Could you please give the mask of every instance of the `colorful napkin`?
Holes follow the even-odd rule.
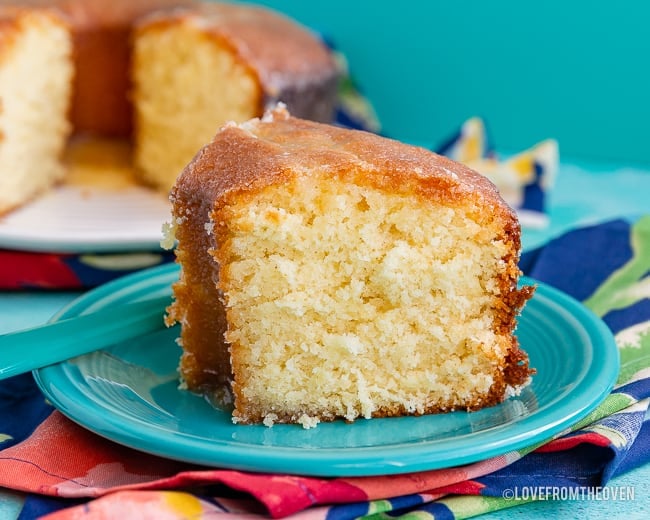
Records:
[[[137,251],[125,253],[47,253],[0,249],[0,289],[78,289],[94,287],[119,277],[147,268],[175,261],[174,252],[164,251]]]
[[[394,476],[332,479],[263,474],[195,466],[151,456],[110,442],[72,423],[44,401],[29,374],[0,382],[0,487],[27,493],[21,519],[47,515],[46,519],[153,518],[200,518],[219,514],[239,518],[348,519],[385,513],[392,517],[416,518],[465,518],[538,499],[532,491],[593,494],[606,492],[617,476],[650,460],[650,421],[647,414],[650,395],[650,214],[634,221],[617,220],[574,230],[523,256],[521,266],[528,275],[560,289],[585,302],[614,331],[621,356],[621,369],[616,388],[591,414],[569,430],[544,443],[460,467]]]
[[[467,165],[487,177],[496,185],[505,201],[517,211],[522,227],[541,228],[548,226],[547,196],[554,184],[559,164],[558,143],[553,139],[548,139],[537,144],[529,149],[504,159],[499,158],[494,150],[484,122],[481,118],[475,117],[466,121],[457,133],[439,148],[437,152]]]

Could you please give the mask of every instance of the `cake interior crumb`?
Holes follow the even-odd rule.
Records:
[[[218,39],[208,38],[189,21],[142,31],[134,40],[134,76],[136,135],[136,146],[134,160],[144,182],[166,190],[172,186],[178,174],[202,146],[209,142],[222,124],[230,120],[243,121],[258,115],[261,94],[255,77],[229,47]]]
[[[452,206],[431,203],[415,204],[410,196],[313,174],[262,191],[248,204],[226,206],[216,218],[226,226],[220,249],[213,254],[221,263],[220,279],[230,325],[225,338],[230,344],[236,380],[246,381],[238,396],[248,413],[241,420],[255,419],[269,425],[280,419],[314,427],[318,416],[326,420],[339,417],[349,420],[390,412],[421,414],[432,408],[451,410],[484,400],[493,383],[496,367],[504,361],[510,339],[495,332],[495,301],[501,296],[495,279],[505,268],[503,257],[509,252],[497,223]],[[276,415],[278,404],[283,410],[282,418]]]

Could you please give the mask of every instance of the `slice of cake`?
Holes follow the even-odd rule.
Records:
[[[337,93],[338,69],[332,55],[324,44],[306,29],[287,17],[262,7],[221,3],[198,3],[194,7],[155,12],[138,23],[134,36],[133,70],[135,117],[135,162],[145,182],[168,191],[183,168],[227,120],[242,122],[262,115],[266,106],[283,101],[296,116],[324,122],[333,121]]]
[[[67,114],[71,97],[71,84],[73,73],[71,37],[66,24],[61,17],[46,9],[27,9],[0,5],[0,215],[33,198],[48,189],[63,177],[65,171],[61,159],[71,127],[67,119]]]
[[[179,370],[189,390],[223,396],[230,387],[234,398],[234,421],[241,423],[299,422],[308,427],[323,421],[480,409],[500,402],[526,384],[532,372],[513,332],[519,310],[534,291],[532,287],[517,288],[520,229],[515,216],[488,180],[462,165],[425,150],[373,135],[293,118],[282,107],[241,125],[227,124],[184,170],[172,191],[174,233],[181,275],[174,287],[175,301],[169,309],[168,323],[180,322],[183,353]]]

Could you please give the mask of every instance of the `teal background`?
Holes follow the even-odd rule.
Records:
[[[297,0],[261,0],[254,2],[272,7],[331,37],[346,54],[359,85],[373,103],[387,135],[418,144],[437,145],[453,133],[466,118],[476,115],[484,116],[498,151],[516,152],[550,136],[559,140],[562,159],[604,160],[627,164],[650,165],[649,127],[650,115],[650,3],[638,0],[616,2],[551,0],[538,2],[508,0],[444,2],[440,1],[332,0],[325,2]]]

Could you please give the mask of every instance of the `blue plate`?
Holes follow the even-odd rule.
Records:
[[[539,443],[563,431],[589,413],[610,392],[619,371],[618,352],[610,330],[579,302],[541,283],[519,319],[518,336],[538,372],[522,394],[492,408],[471,413],[461,412],[417,417],[359,420],[349,425],[342,421],[321,424],[307,431],[298,425],[250,426],[232,424],[229,413],[215,409],[201,397],[178,389],[177,364],[181,349],[175,344],[178,328],[166,329],[34,372],[42,392],[62,413],[86,428],[116,442],[149,453],[198,464],[242,470],[324,476],[356,476],[404,473],[466,464]],[[170,284],[178,277],[178,267],[167,265],[124,277],[85,294],[66,308],[54,319],[62,319],[107,306],[170,293]]]

